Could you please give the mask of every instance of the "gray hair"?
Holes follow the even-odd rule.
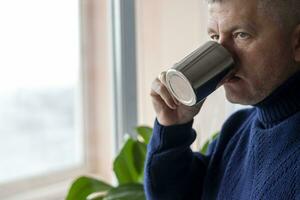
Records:
[[[282,28],[292,30],[296,25],[300,24],[300,0],[257,0],[258,2],[258,8],[263,10],[266,14],[268,16],[277,21]],[[229,0],[206,0],[209,4],[214,3],[227,1]]]

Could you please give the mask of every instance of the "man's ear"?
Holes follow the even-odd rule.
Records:
[[[300,24],[298,24],[294,30],[293,35],[293,43],[294,57],[295,61],[299,63],[300,61]]]

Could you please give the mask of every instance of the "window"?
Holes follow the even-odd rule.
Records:
[[[0,4],[0,53],[1,57],[0,62],[0,156],[1,163],[0,168],[0,184],[4,185],[11,182],[16,183],[20,180],[25,180],[35,177],[42,176],[69,169],[78,168],[84,164],[83,150],[84,146],[83,133],[81,128],[80,81],[80,70],[79,3],[72,0],[61,1],[57,0],[48,1],[42,0],[29,0],[25,1],[19,0],[6,1],[2,0]],[[0,197],[5,194],[1,192]]]

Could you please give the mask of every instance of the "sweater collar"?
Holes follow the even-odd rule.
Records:
[[[300,110],[300,72],[298,72],[292,76],[284,83],[280,86],[270,95],[265,99],[259,103],[253,106],[257,109],[258,118],[263,124],[269,127],[278,123],[282,121],[295,113]]]

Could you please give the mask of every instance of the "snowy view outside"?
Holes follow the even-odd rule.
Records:
[[[0,156],[1,160],[0,173],[1,181],[43,173],[53,170],[58,170],[67,167],[71,167],[76,164],[80,164],[80,158],[76,152],[75,127],[74,114],[74,89],[47,89],[43,90],[22,90],[11,93],[2,93],[0,96],[0,118],[1,122],[0,129],[1,142],[0,149]]]
[[[19,179],[46,174],[52,172],[80,165],[83,161],[83,136],[80,128],[79,73],[80,54],[79,43],[79,2],[71,0],[53,0],[49,1],[43,0],[13,0],[9,1],[0,0],[0,111],[0,184]]]

